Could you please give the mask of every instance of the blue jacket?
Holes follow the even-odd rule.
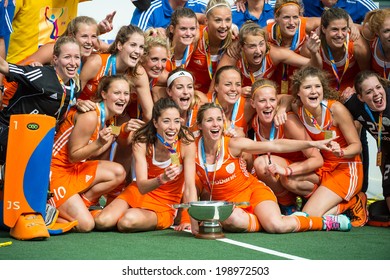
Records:
[[[170,23],[172,15],[174,11],[170,5],[168,0],[154,0],[146,11],[142,11],[136,8],[134,11],[133,16],[130,23],[139,27],[144,31],[151,27],[157,28],[158,27],[166,28]],[[202,0],[188,0],[184,7],[189,8],[196,13],[204,13],[206,9],[207,4]]]
[[[379,8],[372,0],[338,0],[336,4],[332,7],[336,7],[344,9],[351,17],[354,23],[358,23],[358,24],[362,23],[367,12]],[[324,10],[324,7],[321,1],[317,0],[318,1],[312,0],[302,0],[304,8],[304,17],[321,17]]]

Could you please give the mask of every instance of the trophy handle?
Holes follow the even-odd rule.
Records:
[[[190,204],[188,203],[182,203],[180,204],[173,204],[172,207],[176,209],[181,208],[189,208],[190,206]]]
[[[234,202],[234,205],[237,206],[248,206],[251,204],[248,202]]]

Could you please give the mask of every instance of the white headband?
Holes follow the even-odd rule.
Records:
[[[174,80],[180,77],[187,77],[191,79],[191,81],[193,81],[193,77],[192,76],[189,72],[185,71],[179,71],[175,73],[168,78],[167,83],[168,88]]]
[[[218,3],[208,9],[205,14],[207,15],[211,10],[215,8],[220,6],[224,6],[230,9],[230,6],[226,3]]]

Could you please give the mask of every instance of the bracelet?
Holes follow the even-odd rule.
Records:
[[[344,156],[344,150],[342,149],[341,148],[339,158],[343,158]]]
[[[165,184],[165,183],[162,178],[162,176],[165,174],[164,173],[160,174],[160,175],[156,177],[158,184],[161,185]]]
[[[293,174],[293,172],[292,168],[288,166],[286,169],[289,170],[289,174],[286,176],[292,176]]]

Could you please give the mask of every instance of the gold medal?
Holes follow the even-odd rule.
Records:
[[[376,164],[377,166],[381,166],[382,160],[382,152],[377,152],[377,157]]]
[[[329,130],[325,130],[327,131],[324,131],[324,139],[331,139],[333,136],[333,131]]]
[[[180,161],[178,153],[171,153],[170,156],[171,160],[171,164],[173,164],[179,166],[180,166]]]
[[[119,126],[112,125],[110,126],[112,131],[111,134],[116,135],[114,136],[119,136],[121,129],[121,127]]]
[[[288,80],[282,80],[281,83],[281,94],[288,94]]]

